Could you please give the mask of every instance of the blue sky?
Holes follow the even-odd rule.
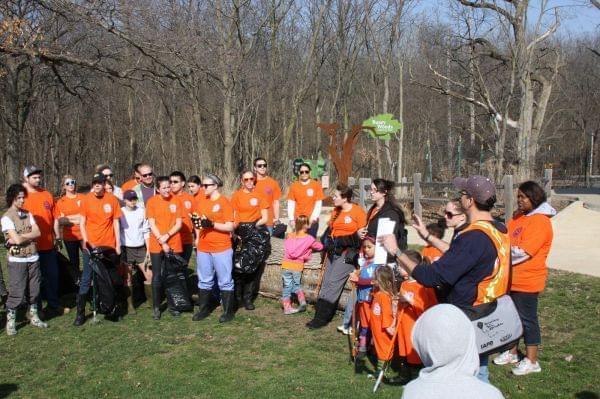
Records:
[[[548,7],[558,7],[561,19],[561,23],[559,30],[559,35],[576,35],[595,32],[600,32],[600,10],[592,6],[589,0],[547,0]],[[417,7],[417,9],[425,11],[437,10],[442,18],[444,16],[444,11],[448,6],[448,0],[423,0]],[[530,0],[530,15],[529,19],[532,20],[537,16],[543,0]],[[500,4],[505,1],[500,0],[496,0]],[[494,0],[486,0],[492,2]]]

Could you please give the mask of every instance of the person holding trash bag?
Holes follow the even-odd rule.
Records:
[[[358,231],[367,225],[367,215],[361,207],[351,202],[353,193],[351,188],[343,184],[338,184],[332,198],[335,206],[327,230],[324,234],[322,240],[325,247],[326,257],[323,265],[324,271],[320,290],[318,294],[314,318],[305,325],[309,328],[314,329],[325,327],[334,316],[341,293],[348,277],[355,268],[354,263],[361,244]]]
[[[74,325],[79,327],[85,323],[85,301],[90,288],[92,277],[92,269],[90,263],[90,251],[97,247],[111,247],[118,256],[121,252],[120,243],[120,218],[122,214],[118,198],[111,194],[105,192],[105,176],[95,175],[91,183],[91,192],[85,195],[81,204],[80,229],[82,237],[83,267],[77,299],[77,312]]]
[[[202,320],[209,316],[211,309],[211,303],[213,296],[214,279],[217,279],[224,313],[219,318],[219,322],[227,322],[232,320],[234,316],[235,301],[234,294],[234,284],[232,276],[233,253],[231,235],[234,228],[234,210],[227,198],[219,192],[224,183],[217,175],[206,174],[202,180],[203,191],[199,194],[205,197],[195,202],[191,219],[196,229],[197,243],[197,270],[199,291],[198,296],[199,310],[193,317],[194,321]]]
[[[260,265],[270,251],[269,235],[265,225],[268,219],[268,209],[270,205],[265,198],[255,187],[256,176],[251,170],[246,170],[241,173],[241,188],[234,193],[231,200],[234,213],[236,244],[236,252],[234,262],[235,293],[238,306],[242,304],[246,310],[254,310],[253,298]]]

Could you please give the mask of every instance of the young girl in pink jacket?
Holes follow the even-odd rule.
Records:
[[[310,259],[313,250],[320,251],[323,249],[323,245],[315,240],[316,239],[307,233],[310,226],[308,217],[304,215],[300,215],[295,222],[295,231],[289,234],[284,242],[284,258],[282,262],[282,277],[283,283],[282,298],[283,310],[286,315],[306,311],[306,302],[305,295],[301,287],[301,280],[304,264]],[[291,296],[292,292],[296,294],[299,304],[298,308],[293,307],[291,301]]]

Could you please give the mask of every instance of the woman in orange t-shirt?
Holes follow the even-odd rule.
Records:
[[[350,274],[355,268],[355,258],[358,253],[361,242],[357,232],[367,224],[367,216],[365,211],[359,206],[351,202],[353,193],[352,188],[340,183],[334,192],[332,199],[335,206],[327,230],[324,234],[322,239],[326,252],[326,259],[323,267],[325,271],[323,275],[320,292],[318,294],[314,318],[305,325],[309,328],[314,329],[324,327],[334,316],[341,293]]]
[[[54,209],[54,227],[57,239],[62,240],[67,251],[71,267],[69,271],[73,274],[74,281],[78,281],[80,276],[79,267],[79,260],[82,238],[79,225],[81,220],[81,203],[83,196],[77,192],[77,183],[73,176],[69,175],[65,175],[62,180],[62,196],[56,201]]]
[[[235,226],[235,233],[240,239],[243,246],[246,237],[250,234],[256,233],[255,229],[265,230],[268,219],[268,209],[270,205],[265,198],[256,188],[256,174],[249,170],[246,170],[241,173],[241,188],[232,195],[231,203],[234,210]],[[241,273],[236,270],[234,274],[235,284],[235,294],[238,305],[242,303],[246,310],[254,310],[255,306],[253,302],[255,294],[258,290],[261,265],[257,265],[257,270],[252,273]]]
[[[220,316],[219,322],[227,322],[232,320],[234,316],[234,285],[232,275],[232,262],[233,254],[231,236],[234,226],[234,211],[229,201],[221,194],[220,189],[224,184],[218,176],[207,174],[203,177],[202,183],[204,199],[200,201],[195,201],[194,213],[192,219],[196,229],[197,243],[197,269],[199,293],[199,310],[193,317],[194,321],[202,320],[210,314],[210,304],[216,275],[224,313]]]
[[[179,199],[171,194],[170,185],[168,176],[161,176],[157,178],[156,183],[159,194],[154,196],[149,199],[146,205],[146,215],[151,231],[149,244],[150,244],[149,250],[152,266],[153,314],[154,320],[159,320],[161,316],[160,309],[162,286],[162,264],[166,253],[171,252],[181,255],[183,250],[181,237],[179,233],[182,223],[183,211],[182,211]],[[180,313],[172,309],[169,311],[176,316]]]
[[[517,196],[518,210],[508,224],[511,247],[512,272],[510,294],[522,320],[523,328],[523,337],[526,348],[526,355],[513,370],[513,374],[522,375],[541,371],[538,361],[538,349],[541,339],[537,310],[538,296],[544,290],[547,274],[546,260],[549,253],[553,238],[553,232],[550,218],[557,213],[546,201],[546,196],[543,188],[533,181],[528,181],[521,184],[518,189]],[[497,364],[509,364],[518,362],[517,345],[510,350],[503,353],[493,360]]]
[[[295,227],[295,220],[301,215],[306,215],[309,219],[310,227],[307,233],[316,238],[319,226],[319,218],[322,207],[322,201],[325,197],[320,183],[310,177],[311,169],[310,165],[306,163],[302,163],[299,168],[299,180],[291,184],[288,191],[287,200],[287,205],[289,221],[289,225],[293,228]]]

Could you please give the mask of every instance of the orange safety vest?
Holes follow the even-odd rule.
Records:
[[[488,236],[495,247],[497,252],[497,256],[492,273],[486,277],[478,284],[477,291],[477,298],[473,305],[477,305],[494,301],[499,297],[507,293],[509,286],[510,262],[510,239],[508,233],[503,233],[496,229],[493,224],[487,221],[478,221],[471,224],[459,233],[462,234],[468,231],[479,230]]]

